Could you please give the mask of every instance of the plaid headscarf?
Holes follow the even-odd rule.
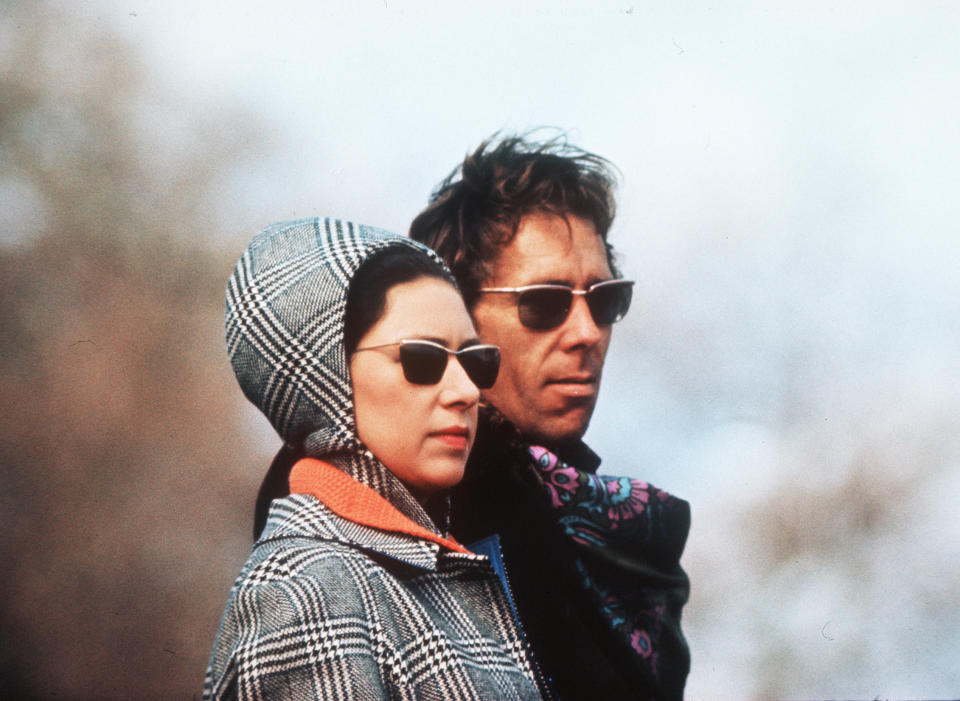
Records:
[[[226,348],[239,383],[246,397],[264,413],[283,440],[308,456],[323,459],[380,493],[410,518],[433,531],[437,528],[407,488],[362,443],[356,433],[351,379],[344,344],[344,320],[347,292],[357,270],[372,254],[389,247],[405,246],[422,252],[447,269],[433,251],[419,243],[387,231],[330,218],[313,218],[272,224],[257,235],[243,253],[228,282],[226,297]]]

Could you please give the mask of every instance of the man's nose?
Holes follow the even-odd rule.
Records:
[[[595,323],[584,295],[574,295],[570,312],[564,323],[562,330],[564,337],[564,345],[571,347],[591,347],[599,343],[603,337],[603,330]]]

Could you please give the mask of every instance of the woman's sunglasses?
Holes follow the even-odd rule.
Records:
[[[584,296],[594,322],[599,326],[609,325],[622,319],[629,309],[632,296],[633,281],[623,280],[608,280],[593,284],[585,290],[576,290],[566,285],[554,284],[542,284],[514,287],[479,288],[480,293],[511,293],[517,295],[517,300],[519,319],[525,327],[535,330],[548,330],[561,326],[570,314],[574,295]]]
[[[399,345],[399,357],[405,379],[415,385],[433,385],[439,383],[446,369],[449,355],[455,356],[471,381],[480,389],[489,389],[495,382],[498,374],[500,362],[500,352],[498,347],[493,345],[474,345],[455,351],[434,342],[425,340],[403,340],[397,342],[362,348],[358,348],[355,352],[375,350]]]

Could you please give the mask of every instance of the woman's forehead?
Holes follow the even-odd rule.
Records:
[[[388,290],[383,314],[368,332],[365,343],[374,340],[381,342],[391,342],[404,338],[418,338],[432,340],[456,347],[464,341],[476,338],[476,332],[461,296],[450,282],[433,277],[423,277],[395,285]]]

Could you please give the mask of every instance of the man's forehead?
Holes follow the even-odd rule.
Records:
[[[489,266],[489,276],[485,284],[512,286],[547,283],[574,284],[588,284],[612,277],[605,243],[590,220],[572,215],[563,218],[556,215],[538,213],[523,218],[515,236],[501,247]]]

